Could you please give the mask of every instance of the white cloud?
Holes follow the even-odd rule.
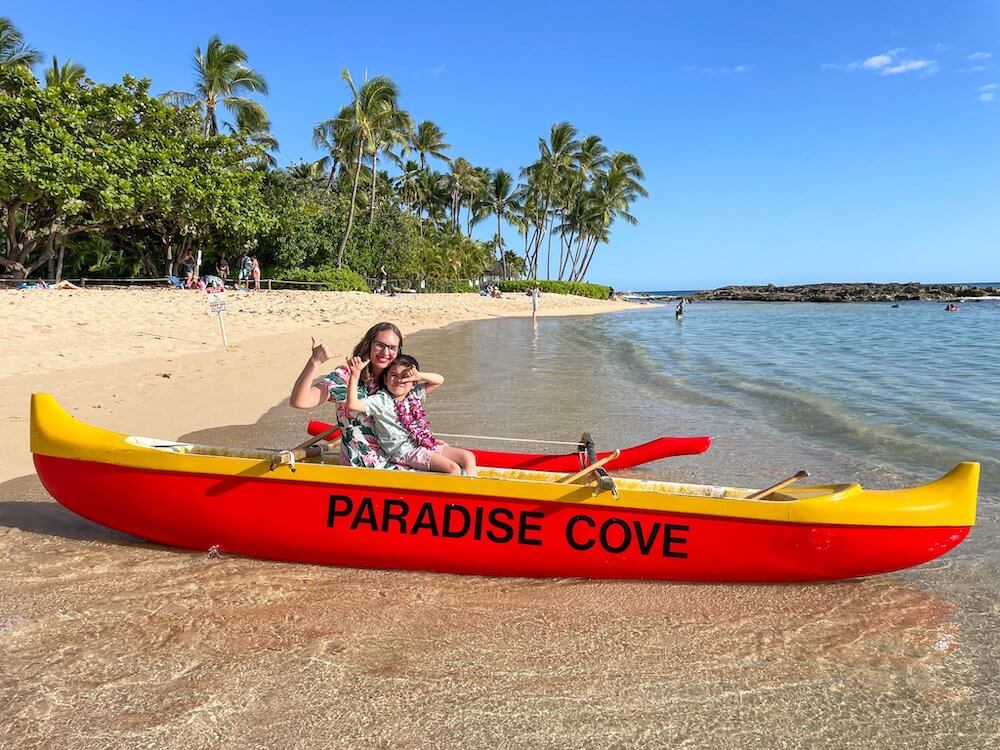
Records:
[[[877,70],[891,64],[892,62],[892,57],[886,54],[876,55],[868,58],[861,63],[861,66],[868,69]]]
[[[979,101],[984,103],[993,102],[995,98],[994,92],[990,91],[984,92],[979,94],[978,99]]]
[[[710,75],[720,75],[743,74],[751,71],[751,66],[743,64],[730,67],[701,67],[693,65],[685,65],[682,69],[686,72],[707,74]]]
[[[920,71],[932,72],[937,69],[937,62],[933,60],[909,60],[881,68],[879,72],[882,75],[894,75],[904,73]]]
[[[994,90],[998,88],[998,84],[996,83],[983,84],[985,85],[980,86],[980,91],[990,91]]]
[[[433,66],[425,71],[430,77],[435,79],[440,78],[446,69],[446,65],[442,64]]]
[[[966,59],[972,61],[984,60],[988,60],[992,58],[992,53],[986,52],[976,52],[967,56]]]
[[[896,48],[882,53],[870,56],[865,59],[844,64],[827,63],[822,65],[823,69],[832,70],[853,71],[862,70],[885,76],[919,72],[923,75],[930,75],[938,70],[939,65],[936,60],[928,59],[911,59],[902,55],[907,51],[902,48]]]

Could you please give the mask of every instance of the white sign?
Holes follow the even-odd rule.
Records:
[[[227,306],[225,294],[225,290],[221,288],[210,288],[206,290],[208,294],[209,307],[210,313],[223,314],[227,312]]]

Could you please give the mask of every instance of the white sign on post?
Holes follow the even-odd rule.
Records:
[[[225,289],[220,287],[212,287],[207,289],[210,313],[218,315],[224,346],[228,348],[228,343],[224,319],[224,315],[227,310],[227,306],[225,294]]]

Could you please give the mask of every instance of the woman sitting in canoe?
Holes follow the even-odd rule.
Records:
[[[380,444],[393,462],[412,468],[452,474],[464,473],[469,476],[476,476],[476,462],[472,452],[450,446],[436,439],[432,433],[423,408],[424,396],[444,383],[444,377],[436,373],[420,372],[417,360],[407,355],[400,355],[379,375],[379,389],[366,397],[360,396],[359,382],[369,363],[356,356],[349,359],[350,379],[347,391],[346,408],[353,412],[363,413],[371,417]]]
[[[350,370],[345,364],[338,367],[325,377],[314,383],[319,367],[334,356],[327,346],[313,339],[311,355],[295,383],[289,401],[292,407],[306,409],[314,408],[328,401],[335,401],[337,422],[342,432],[340,454],[344,465],[377,468],[395,468],[380,446],[370,417],[363,413],[351,413],[346,407]],[[402,350],[403,340],[401,332],[393,323],[383,322],[371,327],[354,348],[352,356],[364,358],[368,363],[361,373],[357,387],[358,395],[364,397],[378,390],[378,378]]]

